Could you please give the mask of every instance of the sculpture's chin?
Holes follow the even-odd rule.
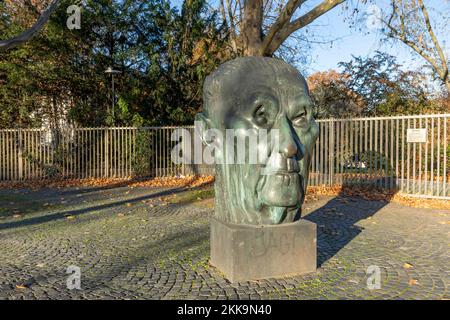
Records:
[[[277,173],[277,174],[261,176],[257,189],[259,200],[265,205],[272,207],[299,207],[301,203],[303,195],[303,190],[301,178],[298,173]]]

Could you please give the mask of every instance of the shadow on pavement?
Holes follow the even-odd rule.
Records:
[[[334,256],[338,252],[362,232],[364,228],[357,225],[359,221],[366,219],[374,215],[380,210],[387,205],[392,197],[396,193],[389,193],[384,200],[367,200],[362,197],[350,195],[347,192],[343,191],[324,205],[305,215],[303,218],[317,224],[317,247],[318,267]]]
[[[195,190],[201,188],[201,187],[191,188],[185,187],[171,188],[157,192],[138,197],[124,199],[122,200],[100,205],[92,206],[85,208],[72,210],[62,211],[45,215],[38,216],[32,217],[17,221],[10,222],[0,223],[0,230],[20,227],[24,227],[48,222],[55,220],[62,219],[66,217],[67,215],[76,216],[99,210],[110,209],[119,207],[124,205],[128,203],[135,203],[160,197],[166,196],[185,191],[191,190]]]

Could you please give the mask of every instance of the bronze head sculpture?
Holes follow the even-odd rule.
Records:
[[[293,222],[300,219],[300,212],[305,193],[312,150],[318,135],[319,130],[312,113],[313,109],[306,82],[298,70],[279,59],[263,57],[243,57],[226,62],[205,79],[203,90],[204,112],[197,115],[197,120],[202,122],[205,129],[213,128],[223,132],[227,129],[266,130],[268,135],[276,131],[279,143],[275,144],[270,141],[260,142],[256,145],[247,142],[246,148],[263,149],[267,151],[267,159],[262,163],[227,164],[223,159],[216,159],[216,180],[215,184],[216,198],[215,218],[224,222],[238,224],[261,225],[269,225]],[[223,158],[230,148],[226,146],[223,153],[216,153],[215,158]]]

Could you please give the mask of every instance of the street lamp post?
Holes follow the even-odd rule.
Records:
[[[114,76],[115,74],[119,74],[122,72],[118,70],[114,70],[112,67],[108,67],[106,71],[105,69],[105,73],[110,74],[111,74],[112,78],[112,115],[113,121],[115,118],[115,91],[114,80]]]

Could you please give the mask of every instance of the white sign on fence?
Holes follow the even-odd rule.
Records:
[[[407,129],[407,142],[410,143],[426,143],[427,141],[427,130],[426,128],[423,128],[419,129]]]

